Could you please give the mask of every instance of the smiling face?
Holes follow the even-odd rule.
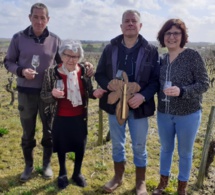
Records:
[[[124,17],[123,15],[122,24],[120,26],[123,34],[124,36],[130,38],[137,37],[142,26],[142,23],[140,23],[140,17],[135,13],[127,12],[129,13],[125,13]]]
[[[32,12],[33,13],[29,15],[29,18],[31,22],[33,29],[33,31],[36,36],[40,36],[43,32],[46,27],[47,24],[49,20],[49,16],[48,18],[46,9],[40,8],[34,8]]]
[[[167,50],[176,50],[181,48],[180,46],[182,38],[182,33],[180,29],[175,26],[172,26],[169,30],[165,32],[164,37],[164,42],[165,46],[169,49]]]
[[[78,52],[74,52],[71,50],[66,49],[66,51],[65,49],[61,56],[61,58],[63,62],[63,63],[68,70],[71,71],[75,70],[77,64],[80,58],[80,54],[78,49]]]

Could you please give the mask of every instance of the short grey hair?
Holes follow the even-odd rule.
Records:
[[[136,10],[128,10],[124,11],[124,12],[122,16],[122,23],[123,21],[123,20],[126,14],[130,13],[135,14],[139,17],[139,21],[141,21],[141,14]]]
[[[30,15],[34,14],[33,13],[33,9],[35,8],[40,9],[45,9],[46,11],[47,18],[49,16],[49,12],[47,6],[45,4],[41,3],[36,3],[34,4],[33,4],[30,11]]]
[[[68,39],[70,40],[66,40],[62,41],[61,45],[59,49],[59,53],[62,57],[63,52],[66,50],[70,50],[74,52],[75,53],[79,53],[80,57],[78,62],[82,61],[84,57],[84,50],[83,50],[81,42],[78,40],[74,40]]]

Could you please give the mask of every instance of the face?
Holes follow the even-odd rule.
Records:
[[[63,63],[66,67],[66,68],[70,70],[74,68],[78,62],[80,58],[80,56],[79,52],[76,53],[71,50],[64,50],[64,52],[62,54],[61,58],[63,62]]]
[[[41,9],[35,8],[34,7],[33,12],[30,16],[29,14],[29,18],[31,22],[33,28],[33,32],[34,32],[36,36],[40,36],[43,32],[46,27],[47,24],[49,20],[49,17],[47,15],[46,9]]]
[[[136,37],[137,37],[142,26],[142,23],[140,23],[140,19],[138,15],[134,13],[129,13],[125,14],[122,20],[122,24],[120,25],[122,32],[124,36],[129,38]]]
[[[182,38],[182,33],[180,29],[175,26],[172,26],[170,30],[169,28],[169,30],[165,32],[164,37],[164,42],[165,46],[169,49],[179,49],[180,47],[181,42]]]

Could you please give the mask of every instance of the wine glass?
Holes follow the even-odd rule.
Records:
[[[164,83],[163,90],[164,90],[172,86],[172,82],[170,81],[165,81]],[[164,99],[161,100],[163,101],[170,102],[170,101],[167,96],[166,94]]]
[[[56,87],[58,90],[63,91],[64,89],[64,83],[62,79],[60,79],[56,81]],[[59,97],[62,98],[64,98],[64,96]]]
[[[33,55],[31,64],[34,68],[35,70],[35,74],[39,74],[36,72],[36,69],[39,65],[40,64],[40,60],[39,55]]]

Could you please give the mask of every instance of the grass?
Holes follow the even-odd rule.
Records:
[[[75,159],[75,153],[74,152],[70,152],[69,154],[68,152],[68,159],[72,160],[73,162]]]
[[[0,128],[0,137],[1,137],[6,134],[8,134],[9,131],[5,128]]]
[[[81,173],[86,177],[88,184],[87,188],[79,188],[70,181],[70,185],[64,190],[58,190],[56,181],[59,169],[58,164],[57,155],[53,153],[52,162],[52,166],[54,174],[54,178],[50,180],[44,180],[41,174],[42,167],[42,147],[40,143],[42,135],[40,120],[37,121],[36,134],[37,145],[34,151],[34,171],[31,178],[28,182],[24,183],[19,182],[19,178],[24,166],[24,161],[20,145],[22,130],[19,119],[19,114],[17,108],[17,99],[13,106],[9,105],[10,101],[10,95],[5,91],[4,87],[7,81],[7,72],[1,67],[0,72],[2,76],[2,80],[0,84],[0,129],[5,129],[9,131],[0,138],[0,195],[51,195],[55,194],[64,195],[82,195],[99,195],[103,194],[102,187],[113,175],[113,164],[111,154],[111,142],[106,142],[106,136],[108,132],[108,127],[107,116],[103,111],[104,120],[103,145],[97,147],[98,133],[98,100],[90,100],[89,113],[89,131],[87,147]],[[212,163],[209,174],[210,178],[205,178],[204,189],[197,190],[195,185],[202,154],[202,149],[204,142],[204,138],[211,106],[215,106],[215,88],[210,88],[204,96],[203,107],[203,113],[202,122],[194,147],[194,154],[193,167],[191,173],[191,177],[188,188],[189,194],[195,195],[200,194],[214,194],[215,185],[214,181],[215,177],[215,162]],[[159,149],[160,145],[157,130],[156,119],[156,115],[149,118],[150,124],[147,146],[148,150],[147,188],[150,193],[156,187],[159,180]],[[113,194],[117,195],[121,194],[126,195],[131,195],[135,194],[134,188],[135,184],[135,168],[133,164],[133,159],[131,147],[131,142],[128,131],[126,144],[127,160],[123,186],[117,189]],[[175,152],[172,168],[172,173],[169,186],[166,190],[166,194],[175,194],[177,186],[178,162],[177,152]],[[69,153],[67,156],[67,164],[68,176],[71,177],[73,169],[75,156]],[[96,60],[91,57],[90,61]]]

